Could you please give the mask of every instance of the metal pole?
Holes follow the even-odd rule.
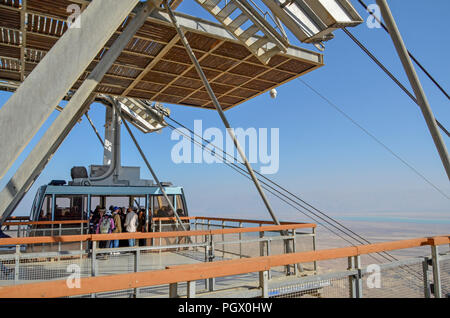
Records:
[[[165,191],[156,174],[152,168],[145,155],[142,150],[125,120],[122,116],[122,115],[115,99],[111,98],[110,99],[111,103],[112,103],[123,122],[128,132],[140,154],[142,158],[147,166],[159,188],[167,202],[170,208],[173,211],[178,223],[177,225],[181,226],[181,227],[185,232],[186,230],[179,216]],[[190,238],[188,238],[189,240],[190,242]]]
[[[448,177],[450,181],[450,163],[447,150],[439,131],[436,121],[422,86],[416,72],[396,23],[391,11],[386,0],[377,0],[377,3],[380,8],[382,14],[392,39],[414,92],[419,105],[427,125],[435,144]]]
[[[86,111],[85,116],[88,120],[88,121],[93,129],[97,137],[102,145],[103,149],[105,147],[104,143],[98,131],[92,121],[90,117]]]
[[[433,276],[434,290],[434,294],[435,298],[442,298],[442,288],[440,270],[439,259],[439,255],[438,246],[431,246],[432,254],[432,262]]]
[[[429,259],[425,257],[423,262],[422,263],[423,274],[424,292],[424,297],[427,298],[431,298],[431,293],[429,279],[428,275],[429,269],[428,271],[429,263]]]
[[[223,111],[221,106],[212,89],[197,59],[192,50],[184,33],[181,29],[171,8],[168,5],[166,0],[165,2],[165,6],[168,13],[173,24],[177,31],[182,42],[196,69],[198,74],[202,80],[208,93],[228,132],[233,141],[235,146],[239,153],[266,207],[273,220],[276,225],[280,225],[280,224],[271,207],[252,168],[247,159],[244,152],[243,152],[231,126],[228,121]]]

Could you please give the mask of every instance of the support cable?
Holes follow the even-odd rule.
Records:
[[[90,124],[96,135],[103,147],[105,146],[105,145],[98,131],[92,121],[89,115],[88,116],[88,111],[87,113],[86,111],[85,116]]]
[[[409,50],[408,53],[411,58],[416,64],[426,75],[449,100],[450,96],[434,78],[425,68],[415,57]],[[369,14],[373,16],[376,20],[389,35],[389,31],[385,24],[371,11],[370,11],[368,7],[362,0],[358,0],[358,1],[365,9]]]
[[[350,38],[356,44],[383,70],[409,97],[413,100],[416,105],[420,107],[420,105],[417,100],[415,96],[392,74],[383,64],[349,31],[345,28],[343,28],[343,30]],[[435,119],[437,124],[442,131],[450,138],[450,134],[448,130],[436,119]]]
[[[405,160],[398,155],[392,150],[366,129],[355,121],[353,118],[348,115],[342,110],[334,103],[318,91],[301,79],[298,80],[301,82],[318,96],[322,99],[328,104],[340,113],[352,123],[377,143],[385,149],[421,178],[446,198],[450,201],[450,196],[449,196],[436,186],[422,174],[410,164]]]
[[[116,110],[119,115],[135,145],[151,174],[158,186],[169,206],[172,211],[173,211],[178,223],[185,232],[187,230],[186,229],[184,225],[167,194],[164,188],[160,182],[156,174],[152,168],[150,164],[142,150],[134,135],[130,129],[126,121],[123,117],[121,113],[119,108],[113,100],[112,103]],[[190,237],[187,238],[190,240]]]
[[[294,203],[339,231],[346,235],[360,244],[371,244],[371,242],[362,237],[340,223],[293,194],[269,179],[262,175],[261,176],[277,186],[320,213],[340,226],[338,226],[323,218],[278,190],[261,180],[259,180],[263,185],[264,189],[301,213],[308,217],[348,243],[354,246],[354,244],[319,221],[285,200],[280,195],[286,198]],[[213,142],[209,142],[182,124],[178,124],[202,140],[202,144],[190,136],[176,129],[173,125],[169,124],[169,127],[188,138],[193,144],[198,146],[205,150],[205,148]],[[225,159],[225,164],[242,175],[250,179],[247,172],[244,169],[233,163],[228,163]],[[398,261],[398,259],[386,252],[379,252],[378,255],[389,261]],[[217,149],[234,160],[242,164],[238,159],[222,150],[220,147],[213,146]],[[218,154],[210,149],[206,149],[211,155],[218,157]],[[409,274],[418,277],[415,272],[408,271],[407,269],[403,268]],[[373,255],[368,255],[379,263],[380,261]],[[351,235],[346,232],[341,228],[343,228],[352,233]],[[171,120],[178,123],[178,122],[170,117],[167,117]],[[207,142],[206,146],[203,142]]]
[[[280,224],[272,209],[270,204],[263,191],[256,177],[252,168],[239,144],[239,143],[231,127],[215,94],[210,85],[208,80],[203,71],[201,66],[192,50],[184,33],[181,29],[173,12],[165,0],[165,7],[173,25],[177,31],[181,41],[197,71],[197,72],[203,83],[207,92],[228,132],[246,167],[251,177],[254,184],[275,224],[279,225]]]

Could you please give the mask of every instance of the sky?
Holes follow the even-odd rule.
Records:
[[[420,110],[342,31],[337,30],[334,39],[326,43],[324,54],[325,66],[279,87],[276,100],[265,93],[226,112],[232,127],[279,129],[279,171],[269,177],[319,209],[335,217],[386,215],[410,217],[450,219],[450,184]],[[201,215],[269,219],[268,213],[250,181],[222,164],[174,164],[170,152],[177,142],[171,139],[171,130],[145,135],[132,128],[145,153],[161,181],[170,181],[185,188],[190,215]],[[429,1],[415,0],[390,0],[389,4],[408,48],[448,92],[450,88],[450,62],[448,58],[450,44],[446,23],[450,2],[446,0],[434,0],[431,7]],[[15,215],[28,215],[37,188],[53,179],[70,180],[70,167],[102,164],[103,150],[87,120],[83,119],[71,132],[16,210]],[[349,30],[377,56],[406,87],[410,87],[390,38],[383,29],[369,29],[365,23]],[[195,120],[202,120],[204,129],[216,126],[226,133],[216,111],[173,105],[164,105],[170,108],[173,118],[192,128]],[[450,125],[450,102],[419,70],[419,75],[435,116],[449,129]],[[141,178],[152,179],[127,133],[122,129],[122,164],[128,166],[141,166]],[[443,195],[301,82],[304,81],[334,103],[341,110],[429,180]],[[268,193],[268,197],[279,219],[310,221],[306,217]],[[0,180],[0,188],[4,186],[57,115],[56,110],[24,151],[4,178]],[[214,19],[194,1],[185,0],[178,11],[210,20]],[[94,104],[88,113],[103,136],[104,105]],[[290,36],[291,43],[316,52],[315,46],[302,43]],[[367,21],[368,13],[354,0],[353,4],[363,18]],[[0,108],[12,94],[0,91]],[[450,147],[449,138],[443,135],[446,146]],[[375,2],[366,0],[367,4]]]

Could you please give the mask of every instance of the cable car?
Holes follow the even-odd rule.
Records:
[[[32,207],[30,218],[31,221],[74,221],[89,220],[91,214],[97,206],[107,209],[111,206],[126,207],[135,207],[139,209],[144,209],[148,220],[155,216],[162,217],[171,215],[157,214],[159,212],[167,210],[169,206],[158,186],[103,186],[81,185],[56,185],[52,182],[48,185],[41,186],[37,192]],[[182,187],[174,186],[168,183],[163,183],[164,188],[175,209],[180,216],[188,216],[188,211],[184,192]]]

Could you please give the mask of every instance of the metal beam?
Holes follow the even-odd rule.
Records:
[[[21,74],[21,81],[23,82],[25,78],[25,57],[26,41],[27,33],[26,35],[27,19],[27,12],[26,14],[27,6],[27,0],[23,0],[20,13],[21,17],[21,37],[22,35],[21,42],[20,52],[21,70],[20,68]]]
[[[78,28],[70,28],[56,43],[50,51],[26,79],[11,98],[0,109],[0,166],[0,178],[2,178],[53,111],[55,107],[62,99],[128,15],[139,2],[139,0],[105,0],[92,2],[81,15],[82,26]]]
[[[186,227],[184,225],[172,203],[167,194],[159,179],[151,166],[142,149],[136,139],[134,135],[128,125],[126,121],[122,116],[119,106],[120,101],[111,97],[110,100],[111,104],[115,107],[117,112],[121,118],[123,123],[134,143],[151,174],[158,186],[161,192],[168,204],[170,209],[173,211],[178,223],[177,226],[180,226],[183,231],[186,231]],[[190,237],[187,237],[188,240],[191,241]]]
[[[233,141],[235,146],[251,177],[265,205],[275,224],[279,225],[280,224],[272,209],[270,204],[258,180],[239,143],[230,124],[227,119],[219,102],[216,97],[216,96],[209,83],[209,82],[189,44],[187,39],[170,7],[166,6],[167,11],[172,22],[177,31],[184,46],[196,69],[199,76],[202,80],[207,91],[220,117]]]
[[[447,175],[450,181],[450,162],[446,146],[439,131],[436,121],[420,81],[411,60],[408,52],[394,18],[386,0],[377,0],[377,3],[380,8],[381,12],[386,24],[393,42],[415,94],[418,103],[421,109],[423,115],[440,157]]]
[[[115,42],[89,76],[83,83],[46,132],[39,142],[31,152],[5,187],[0,194],[0,217],[2,221],[11,215],[15,208],[39,175],[43,169],[75,124],[86,111],[95,97],[94,90],[101,81],[108,70],[135,34],[143,24],[154,7],[149,7],[145,4],[139,4],[140,10],[138,14],[131,22],[120,36]]]

